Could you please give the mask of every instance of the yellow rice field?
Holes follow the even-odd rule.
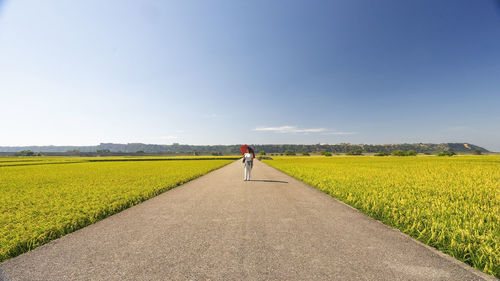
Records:
[[[500,158],[496,156],[471,156],[437,157],[433,156],[409,157],[333,156],[335,157],[278,157],[264,162],[294,177],[307,183],[356,208],[368,215],[417,239],[475,267],[500,278]]]
[[[189,158],[112,158],[44,157],[34,158],[0,158],[0,261],[30,250],[40,245],[120,211],[213,170],[221,167],[233,161],[234,157]]]

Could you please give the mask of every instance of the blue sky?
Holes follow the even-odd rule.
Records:
[[[497,1],[482,0],[374,1],[370,0],[334,1],[47,1],[0,1],[0,145],[93,145],[102,142],[188,143],[193,144],[280,143],[336,143],[469,142],[500,152],[500,6]]]

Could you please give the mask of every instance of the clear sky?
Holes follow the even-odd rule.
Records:
[[[482,0],[420,0],[268,1],[146,1],[51,1],[0,0],[0,145],[93,145],[103,142],[138,142],[168,144],[174,142],[193,144],[280,143],[362,143],[469,142],[500,152],[500,5],[498,1]]]

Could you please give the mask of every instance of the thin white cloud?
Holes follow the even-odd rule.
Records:
[[[172,139],[176,139],[179,137],[177,136],[161,136],[158,138],[163,139],[169,140]]]
[[[317,133],[326,131],[326,129],[324,128],[316,128],[300,129],[295,126],[282,126],[278,127],[258,127],[252,130],[257,131],[266,131],[284,133]]]
[[[357,134],[357,132],[341,131],[334,131],[324,128],[298,128],[295,126],[281,126],[277,127],[258,127],[252,130],[257,131],[265,131],[269,132],[286,133],[322,133],[325,135],[352,135]]]

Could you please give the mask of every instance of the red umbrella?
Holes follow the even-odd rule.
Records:
[[[249,146],[246,144],[244,146],[243,144],[240,148],[240,149],[242,156],[246,151]]]
[[[246,151],[248,147],[249,152],[251,153],[253,158],[255,158],[255,154],[254,149],[246,144],[244,146],[243,144],[240,148],[241,154],[243,155]]]

